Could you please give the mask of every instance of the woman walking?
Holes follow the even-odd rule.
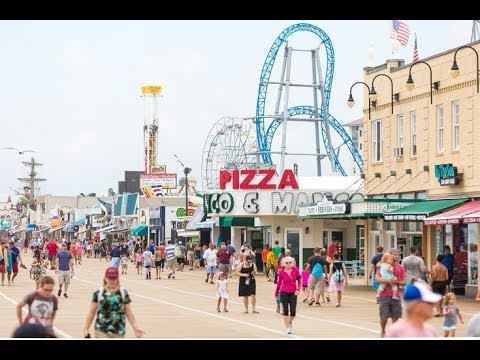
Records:
[[[280,297],[283,309],[283,319],[286,329],[287,334],[292,334],[292,323],[296,314],[297,298],[302,285],[302,276],[301,276],[298,268],[293,265],[295,261],[293,257],[284,257],[282,261],[283,269],[279,271],[275,293],[275,297],[276,299],[280,293]]]
[[[252,314],[258,314],[255,308],[256,304],[256,285],[255,276],[257,272],[256,266],[253,262],[251,255],[247,255],[244,262],[243,262],[237,267],[236,274],[239,275],[239,296],[243,297],[245,309],[244,313],[248,313],[248,302],[249,296],[251,299]]]
[[[120,286],[118,269],[115,267],[109,267],[106,271],[102,287],[94,292],[91,304],[85,320],[84,333],[84,337],[90,337],[89,329],[94,318],[96,315],[95,327],[95,338],[121,338],[125,337],[126,331],[126,318],[130,322],[135,332],[135,337],[142,337],[145,333],[138,325],[131,308],[131,300],[126,289]]]
[[[341,261],[339,253],[335,253],[333,257],[333,261],[330,265],[329,276],[329,289],[331,292],[335,292],[336,296],[336,307],[341,307],[341,295],[344,290],[346,285],[348,285],[347,278],[347,274],[345,266]]]

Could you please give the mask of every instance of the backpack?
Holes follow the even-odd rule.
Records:
[[[311,275],[316,278],[320,278],[323,274],[324,273],[323,268],[323,266],[319,263],[317,262],[314,266],[312,270]]]
[[[98,300],[98,304],[100,304],[104,299],[104,290],[106,290],[102,287],[99,288]],[[126,295],[126,290],[124,287],[120,286],[120,290],[122,303],[124,303],[124,302]]]
[[[344,281],[344,276],[343,269],[339,269],[337,268],[334,274],[334,282],[339,283],[343,283]]]
[[[182,252],[178,246],[176,246],[174,250],[175,257],[177,258],[181,258],[182,256]]]

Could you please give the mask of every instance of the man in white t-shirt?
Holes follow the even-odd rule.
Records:
[[[407,277],[406,284],[411,283],[413,278],[417,279],[421,278],[422,273],[426,271],[426,267],[425,267],[423,259],[417,255],[417,248],[413,246],[410,249],[411,254],[402,260],[401,265],[405,268]]]
[[[210,284],[214,284],[214,281],[213,281],[216,269],[217,263],[217,257],[213,250],[214,248],[214,244],[210,243],[208,249],[204,251],[203,257],[207,271],[207,276],[204,283],[208,283],[209,275],[210,277]]]

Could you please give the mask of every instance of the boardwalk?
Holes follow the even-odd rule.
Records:
[[[278,338],[282,339],[307,338],[379,338],[378,309],[374,299],[375,294],[372,290],[361,285],[359,280],[352,280],[352,284],[344,293],[341,307],[336,309],[334,301],[317,308],[300,303],[298,307],[292,335],[286,334],[282,324],[281,316],[275,312],[274,285],[261,276],[257,276],[257,309],[259,314],[243,314],[244,309],[242,299],[238,297],[238,280],[235,276],[229,280],[230,292],[229,313],[216,313],[215,285],[205,284],[203,270],[178,272],[175,280],[167,280],[164,274],[161,280],[146,280],[138,274],[130,262],[129,275],[121,277],[121,282],[128,290],[132,298],[132,306],[139,324],[146,332],[147,338]],[[61,337],[81,338],[84,319],[93,291],[99,287],[107,264],[104,259],[102,263],[96,259],[84,259],[84,264],[75,267],[75,276],[72,281],[68,299],[60,298],[58,311],[55,323],[57,334]],[[0,287],[0,337],[8,337],[17,324],[15,313],[15,305],[34,285],[26,270],[21,269],[14,286]],[[479,304],[459,296],[458,304],[464,315],[465,324],[458,327],[457,336],[465,335],[468,320],[480,309]],[[430,321],[441,335],[442,318],[435,318]],[[133,337],[133,330],[128,324],[127,337]],[[56,278],[53,270],[48,273]],[[29,255],[26,264],[31,262]],[[56,283],[55,292],[59,289]]]

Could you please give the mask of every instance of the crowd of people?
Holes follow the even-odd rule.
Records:
[[[68,291],[75,267],[81,265],[83,251],[79,248],[85,248],[87,257],[108,259],[110,265],[105,272],[102,286],[93,293],[83,329],[84,337],[92,337],[91,327],[94,322],[93,335],[97,338],[125,338],[127,320],[131,324],[137,337],[143,337],[145,333],[138,324],[132,310],[130,297],[127,290],[120,284],[120,273],[126,275],[130,264],[136,267],[137,273],[151,281],[153,268],[155,279],[161,279],[162,272],[166,272],[168,279],[175,279],[176,272],[183,272],[186,264],[191,272],[204,267],[206,284],[215,284],[217,312],[227,312],[230,289],[228,280],[234,273],[238,278],[238,296],[243,299],[244,313],[260,314],[256,307],[257,275],[256,253],[249,244],[244,244],[238,252],[230,243],[222,242],[218,248],[212,243],[201,246],[197,243],[170,240],[155,246],[153,241],[145,243],[131,239],[112,243],[110,250],[106,242],[99,242],[100,246],[97,252],[97,241],[68,241],[64,238],[58,243],[55,238],[42,243],[35,239],[29,246],[33,259],[30,265],[30,275],[35,284],[35,289],[18,302],[16,313],[19,325],[12,336],[23,337],[37,333],[41,337],[55,337],[54,321],[58,308],[58,297],[69,298]],[[436,263],[429,272],[416,248],[412,247],[409,255],[401,260],[399,249],[392,248],[386,254],[379,245],[376,255],[372,258],[368,275],[373,280],[380,317],[381,337],[437,337],[436,329],[426,321],[435,316],[444,318],[443,327],[445,337],[454,337],[459,323],[463,323],[462,314],[450,285],[451,276],[448,247],[436,259]],[[314,247],[312,255],[303,266],[298,266],[289,249],[281,247],[276,240],[274,246],[265,246],[260,255],[267,281],[275,284],[272,295],[287,335],[293,333],[293,322],[297,314],[298,296],[305,305],[320,307],[333,297],[337,308],[342,306],[342,294],[348,286],[348,272],[338,250],[338,245],[335,241],[327,248]],[[0,270],[3,286],[5,277],[9,285],[13,285],[19,266],[27,268],[22,257],[27,252],[17,246],[18,242],[2,239],[0,243]],[[471,319],[468,329],[469,336],[480,336],[480,314]],[[58,291],[54,290],[55,278],[47,274],[47,270],[53,270],[58,280]],[[23,317],[21,309],[28,305],[27,317]],[[392,325],[387,328],[388,319],[392,319]],[[480,301],[480,290],[476,300]]]

